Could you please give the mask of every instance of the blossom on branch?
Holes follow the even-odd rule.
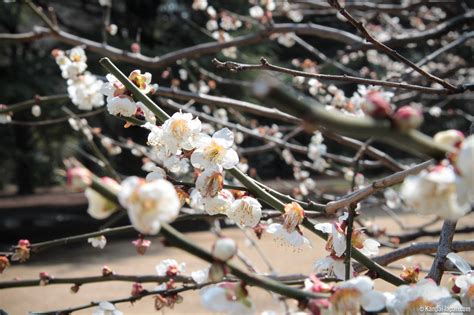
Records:
[[[127,209],[130,220],[135,229],[144,234],[157,234],[161,227],[161,222],[172,222],[178,215],[180,208],[180,200],[173,185],[169,182],[163,179],[159,179],[148,183],[143,179],[136,177],[128,177],[122,182],[118,197],[120,204]]]

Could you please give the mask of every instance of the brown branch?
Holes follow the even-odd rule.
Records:
[[[433,237],[441,235],[442,230],[440,229],[434,230],[430,230],[420,229],[420,230],[409,233],[401,234],[391,234],[387,235],[387,237],[392,238],[396,238],[397,240],[397,244],[401,244],[409,242],[421,237]],[[472,233],[474,232],[474,226],[467,226],[462,228],[456,229],[455,234],[459,234]]]
[[[163,97],[185,101],[192,100],[198,103],[220,106],[226,108],[233,108],[241,111],[276,119],[296,124],[300,124],[301,120],[293,116],[276,109],[262,106],[244,101],[241,101],[225,97],[221,97],[197,93],[188,92],[164,87],[159,87],[156,92],[155,95]]]
[[[376,192],[391,186],[401,183],[408,175],[415,174],[433,164],[433,160],[429,160],[406,170],[401,171],[381,179],[375,181],[370,185],[360,189],[353,193],[336,201],[329,202],[326,206],[326,213],[335,213],[339,209],[349,206],[351,204],[356,203],[366,198],[372,194]]]
[[[445,88],[434,88],[404,83],[363,78],[346,75],[333,75],[314,73],[310,73],[302,71],[290,69],[270,64],[263,56],[260,60],[261,64],[245,64],[228,61],[223,63],[215,58],[212,61],[217,68],[224,68],[232,72],[238,72],[248,70],[265,70],[288,74],[294,76],[313,78],[324,81],[338,81],[347,82],[370,85],[383,86],[417,91],[430,94],[448,94],[453,92]],[[465,91],[460,90],[455,93],[461,93]]]
[[[446,255],[452,251],[453,238],[456,231],[456,227],[457,221],[453,221],[445,220],[442,227],[440,236],[439,241],[438,249],[430,270],[426,277],[430,278],[439,284],[443,275],[444,271],[444,267],[446,260]]]
[[[382,255],[372,258],[372,260],[381,265],[385,266],[391,263],[410,256],[420,254],[429,254],[436,253],[438,249],[439,243],[437,242],[425,242],[421,243],[415,243],[409,246],[391,251],[386,254]],[[456,241],[452,242],[451,250],[455,252],[471,251],[474,250],[474,240],[465,240],[463,241]],[[356,272],[361,272],[368,269],[366,267],[360,264],[355,264],[354,268]]]
[[[403,56],[395,50],[382,43],[374,38],[367,30],[364,26],[362,22],[358,21],[344,8],[339,4],[338,0],[328,0],[328,3],[333,7],[338,10],[340,14],[346,18],[352,25],[362,33],[366,40],[373,44],[374,48],[384,52],[388,55],[397,60],[407,65],[412,68],[423,76],[427,78],[431,81],[441,84],[445,89],[451,93],[461,93],[465,91],[461,87],[457,87],[438,77],[427,72]]]

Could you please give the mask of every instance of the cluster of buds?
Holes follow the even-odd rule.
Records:
[[[412,106],[403,106],[394,111],[391,104],[383,94],[383,92],[378,90],[370,90],[366,95],[366,102],[363,103],[362,110],[369,116],[376,119],[389,119],[397,130],[405,131],[418,128],[423,123],[423,115],[421,111]]]

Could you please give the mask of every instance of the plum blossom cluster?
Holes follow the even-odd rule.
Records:
[[[401,197],[407,206],[422,214],[434,214],[446,219],[455,220],[467,214],[471,209],[471,205],[474,201],[474,165],[473,161],[474,155],[474,136],[470,136],[465,139],[463,134],[456,130],[448,130],[437,133],[434,138],[435,142],[452,148],[452,151],[447,159],[434,166],[422,171],[418,174],[407,177],[401,187],[400,192]]]
[[[334,276],[340,279],[345,279],[345,265],[344,261],[347,245],[347,222],[348,214],[346,211],[336,222],[328,223],[319,223],[314,226],[316,229],[328,235],[326,246],[326,250],[331,253],[330,255],[316,262],[315,267],[316,272],[325,272],[330,276]],[[380,243],[370,238],[367,238],[362,229],[353,229],[351,237],[351,243],[353,247],[357,249],[366,256],[373,256],[378,255]],[[351,268],[351,274],[353,274],[352,265]]]
[[[111,74],[106,75],[107,82],[103,84],[100,90],[101,93],[106,96],[107,105],[107,109],[110,114],[117,116],[127,117],[138,116],[143,116],[148,122],[155,123],[156,119],[153,113],[141,102],[135,102],[133,96],[117,78]],[[128,79],[137,86],[143,94],[153,94],[157,87],[158,86],[151,83],[152,75],[147,72],[142,74],[140,70],[135,70],[130,73]]]
[[[62,77],[67,80],[68,89],[67,87],[69,96],[73,104],[77,106],[81,110],[90,110],[104,105],[104,100],[102,95],[100,92],[103,82],[86,70],[87,68],[87,58],[84,50],[81,46],[77,46],[68,51],[55,49],[51,52],[61,70]]]
[[[234,143],[234,133],[226,128],[216,131],[211,137],[202,131],[202,125],[199,119],[188,113],[177,112],[160,126],[146,123],[145,128],[149,129],[148,144],[154,148],[156,155],[166,168],[172,172],[182,171],[190,162],[197,170],[198,175],[195,186],[190,195],[190,204],[193,208],[206,211],[209,215],[224,214],[241,226],[246,227],[253,227],[257,225],[261,217],[261,205],[257,200],[249,196],[242,196],[236,201],[232,192],[224,188],[224,170],[234,168],[239,162],[239,158],[236,152],[232,147]],[[165,171],[155,167],[148,177],[149,179],[166,176]]]

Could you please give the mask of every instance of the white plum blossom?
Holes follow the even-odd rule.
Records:
[[[304,210],[298,203],[294,202],[289,204],[286,204],[284,209],[285,211],[283,224],[277,223],[272,223],[266,228],[266,232],[273,235],[276,241],[280,242],[283,245],[291,246],[299,249],[304,246],[308,246],[311,247],[311,244],[309,240],[303,236],[299,229],[299,225],[302,221],[304,217]]]
[[[314,269],[316,273],[324,273],[330,277],[334,276],[338,279],[345,280],[345,268],[346,264],[344,262],[344,258],[342,258],[331,256],[327,256],[327,257],[317,260],[314,265]],[[355,273],[351,262],[350,271],[351,276]]]
[[[41,115],[41,107],[37,104],[36,104],[31,108],[31,112],[34,117],[40,117]]]
[[[261,205],[257,199],[247,196],[243,196],[243,197],[234,201],[231,206],[227,213],[228,217],[242,227],[255,227],[260,221],[262,214]]]
[[[459,255],[455,253],[451,252],[445,256],[461,271],[462,275],[458,276],[454,276],[450,279],[452,287],[448,289],[453,293],[459,294],[463,305],[469,307],[474,307],[474,272],[471,268],[471,265]]]
[[[94,248],[98,248],[102,249],[106,247],[107,241],[106,237],[104,235],[100,235],[100,236],[88,238],[88,243],[90,243]]]
[[[446,219],[456,219],[466,214],[471,208],[470,204],[466,198],[459,198],[458,191],[458,187],[459,179],[451,166],[439,165],[428,171],[424,170],[417,175],[412,175],[405,178],[400,190],[400,194],[407,206],[422,214],[435,214]],[[465,192],[463,195],[467,195]]]
[[[100,220],[104,219],[108,217],[117,210],[117,205],[93,189],[89,187],[87,187],[84,193],[88,201],[88,207],[87,211],[90,216],[96,219]],[[104,186],[115,194],[117,194],[120,189],[120,184],[113,179],[108,177],[105,177],[100,180]]]
[[[72,103],[77,106],[81,110],[91,110],[94,108],[100,107],[104,105],[104,98],[100,91],[102,87],[103,82],[99,80],[93,75],[88,72],[84,73],[73,80],[72,79],[68,80],[68,94],[71,99]]]
[[[163,130],[163,140],[164,140],[169,152],[175,153],[179,150],[190,150],[194,149],[196,140],[201,130],[201,121],[197,118],[193,119],[192,114],[186,113],[176,112],[173,116],[165,121],[162,126]]]
[[[178,263],[176,260],[172,259],[166,259],[161,261],[157,266],[156,264],[156,271],[158,276],[168,276],[170,277],[175,276],[181,274],[185,271],[185,266],[187,265],[183,262],[184,263]]]
[[[386,201],[386,205],[391,209],[395,209],[399,208],[401,204],[401,200],[398,193],[393,189],[391,188],[389,188],[384,191],[384,196]]]
[[[417,283],[409,286],[405,285],[399,286],[393,294],[389,293],[385,293],[386,299],[386,307],[389,313],[393,315],[414,314],[418,314],[420,309],[442,307],[460,308],[461,304],[451,296],[450,292],[446,288],[437,286],[433,280],[429,279],[423,279]]]
[[[257,6],[254,6],[249,9],[249,13],[251,17],[258,19],[262,17],[263,17],[264,13],[265,13],[262,7],[255,5]]]
[[[240,283],[228,283],[222,283],[215,286],[205,288],[200,291],[201,299],[203,306],[211,312],[225,313],[231,315],[248,315],[255,314],[255,307],[248,298],[247,294],[245,293],[244,289],[240,288]]]
[[[329,235],[326,246],[326,249],[331,252],[337,257],[341,257],[345,253],[347,244],[345,229],[343,226],[343,221],[347,219],[349,213],[346,212],[339,218],[338,222],[330,223],[319,223],[315,225],[315,229],[319,230]],[[362,229],[354,229],[352,233],[351,240],[352,246],[360,250],[364,255],[371,256],[378,255],[380,243],[372,239],[366,237]]]
[[[222,173],[218,170],[210,168],[206,170],[200,174],[196,181],[195,186],[202,196],[206,198],[209,197],[215,197],[223,188],[223,177]]]
[[[277,42],[281,45],[285,46],[285,47],[289,48],[295,45],[296,42],[294,38],[295,34],[293,33],[285,33],[283,34],[279,34],[277,37]]]
[[[194,167],[202,169],[213,168],[220,168],[229,169],[235,166],[240,161],[236,151],[232,147],[234,140],[234,134],[227,128],[223,128],[213,134],[212,139],[209,135],[204,135],[196,142],[196,149],[191,156],[191,162]]]
[[[209,267],[203,269],[191,272],[191,276],[194,281],[198,284],[199,284],[203,283],[207,281],[209,277]]]
[[[346,249],[346,235],[342,229],[340,224],[335,222],[336,223],[319,223],[314,226],[315,229],[323,232],[324,233],[329,235],[326,247],[326,249],[334,251],[337,257],[341,257],[345,253]]]
[[[474,135],[471,135],[463,141],[460,147],[455,164],[456,168],[460,174],[457,179],[457,188],[458,202],[461,204],[474,202]]]
[[[460,147],[458,146],[463,142],[465,138],[463,133],[458,130],[452,129],[451,129],[439,132],[434,135],[433,140],[437,143],[448,146]]]
[[[313,135],[310,143],[308,149],[308,156],[313,162],[313,167],[319,171],[323,172],[322,171],[329,166],[325,159],[323,157],[327,151],[327,146],[323,143],[324,139],[322,135],[318,130]]]
[[[193,9],[196,10],[206,10],[208,4],[207,0],[194,0],[192,6]]]
[[[118,198],[121,205],[127,209],[130,220],[135,229],[144,234],[157,234],[161,227],[161,222],[172,222],[178,215],[181,204],[179,198],[173,185],[164,179],[160,179],[147,183],[143,179],[133,176],[125,179],[121,185],[121,189],[118,194]]]
[[[101,303],[100,301],[98,308],[97,308],[93,311],[92,315],[122,315],[123,313],[114,306],[115,305],[109,302],[103,301]]]
[[[81,110],[91,110],[94,108],[104,106],[104,100],[101,91],[103,82],[90,73],[85,71],[87,68],[87,58],[84,49],[81,47],[74,47],[67,53],[61,50],[54,49],[52,53],[55,58],[56,62],[61,69],[63,78],[67,80],[68,89],[68,94],[73,104],[77,106]]]
[[[204,203],[203,198],[199,191],[196,189],[192,189],[190,195],[190,202],[189,204],[191,208],[196,210],[203,211],[204,211]]]
[[[164,169],[160,167],[156,166],[154,166],[147,175],[146,177],[146,181],[149,182],[160,179],[166,179],[166,173]]]
[[[339,283],[336,286],[335,292],[330,296],[329,300],[331,304],[330,308],[337,314],[358,314],[361,307],[368,312],[376,312],[382,310],[385,306],[385,297],[383,293],[374,290],[373,286],[374,286],[373,282],[368,276],[361,276]]]
[[[126,95],[120,95],[115,97],[114,97],[107,101],[107,106],[108,112],[112,115],[127,117],[133,116],[136,112],[137,108],[136,104],[130,96]]]
[[[214,197],[208,197],[202,198],[203,207],[207,213],[211,215],[222,214],[227,214],[234,200],[232,193],[229,190],[223,189]]]

